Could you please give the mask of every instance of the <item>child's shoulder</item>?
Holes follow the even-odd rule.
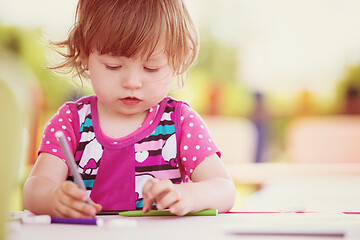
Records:
[[[85,106],[89,106],[89,108],[91,104],[96,102],[96,98],[97,99],[95,95],[91,95],[89,96],[85,96],[73,101],[68,101],[63,104],[60,108],[61,109],[62,109],[79,110]]]
[[[182,107],[180,108],[183,108],[183,106],[187,106],[189,109],[190,105],[187,102],[182,100],[178,100],[170,96],[167,97],[162,101],[165,102],[169,105],[173,105],[173,106],[177,105]]]
[[[96,103],[96,96],[92,95],[90,96],[86,96],[78,99],[74,101],[68,101],[63,104],[58,110],[54,117],[56,116],[60,118],[63,118],[72,115],[76,115],[80,114],[81,115],[85,115],[85,116],[91,113],[93,103]]]
[[[74,101],[69,101],[64,104],[65,105],[81,105],[92,104],[90,103],[97,100],[95,99],[97,99],[95,95],[88,95],[90,96],[85,96],[78,99]]]
[[[192,117],[195,113],[196,117],[200,117],[198,113],[194,110],[188,102],[182,100],[178,100],[172,97],[168,96],[162,101],[173,107],[178,106],[182,116],[185,117],[191,116]]]
[[[176,113],[180,114],[180,118],[182,123],[182,125],[190,123],[194,121],[200,122],[204,122],[203,121],[202,117],[198,114],[196,110],[193,109],[190,105],[190,104],[185,101],[181,100],[177,100],[171,97],[168,97],[164,99],[164,102],[168,104],[168,107],[170,104],[170,107],[174,107]]]

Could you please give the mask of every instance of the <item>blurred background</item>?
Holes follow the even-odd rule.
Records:
[[[234,210],[261,209],[305,209],[323,207],[331,193],[344,196],[346,209],[359,210],[360,170],[360,16],[360,0],[350,0],[186,0],[187,6],[199,30],[201,42],[198,62],[191,70],[185,87],[171,92],[172,96],[189,102],[194,109],[203,116],[214,138],[223,151],[223,159],[237,185],[238,197]],[[65,39],[74,19],[76,1],[70,0],[53,1],[39,0],[28,1],[22,0],[7,1],[0,0],[0,64],[11,62],[13,73],[27,91],[22,97],[28,113],[25,119],[21,163],[17,185],[12,194],[11,210],[22,210],[21,187],[36,159],[36,153],[44,126],[48,120],[65,101],[76,99],[92,92],[88,86],[80,87],[77,80],[70,75],[58,75],[45,68],[56,58],[48,47],[46,42]],[[319,205],[311,205],[304,197],[320,193]],[[328,209],[343,209],[345,205],[340,206],[329,202]],[[312,191],[299,193],[299,189],[307,189],[310,185],[317,186]],[[282,188],[277,192],[272,189],[275,185]],[[295,190],[299,195],[289,197]],[[291,202],[291,198],[296,198],[299,202]]]

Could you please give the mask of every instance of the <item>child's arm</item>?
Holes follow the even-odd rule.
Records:
[[[68,168],[65,162],[56,156],[46,153],[41,153],[28,178],[24,185],[23,192],[23,197],[25,208],[36,214],[48,214],[52,216],[63,217],[86,218],[93,217],[97,212],[101,210],[101,206],[97,204],[90,205],[86,203],[88,197],[84,191],[79,188],[76,184],[70,181],[66,181],[68,170]]]
[[[236,194],[233,182],[221,161],[217,155],[214,154],[208,157],[195,168],[192,174],[192,183],[174,184],[169,180],[150,179],[144,186],[143,191],[144,202],[143,200],[143,211],[146,212],[150,210],[153,203],[156,203],[159,210],[169,208],[172,213],[179,215],[184,215],[190,212],[194,212],[206,209],[217,209],[221,212],[229,211],[233,206]]]

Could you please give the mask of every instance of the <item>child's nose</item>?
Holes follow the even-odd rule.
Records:
[[[137,89],[142,87],[142,82],[140,74],[138,71],[130,70],[125,75],[122,80],[122,87],[130,89]]]

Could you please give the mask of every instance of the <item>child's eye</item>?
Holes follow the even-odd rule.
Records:
[[[160,69],[158,68],[144,67],[144,70],[150,72],[156,72]]]
[[[105,65],[106,68],[110,70],[117,70],[121,68],[123,66],[117,65]]]

